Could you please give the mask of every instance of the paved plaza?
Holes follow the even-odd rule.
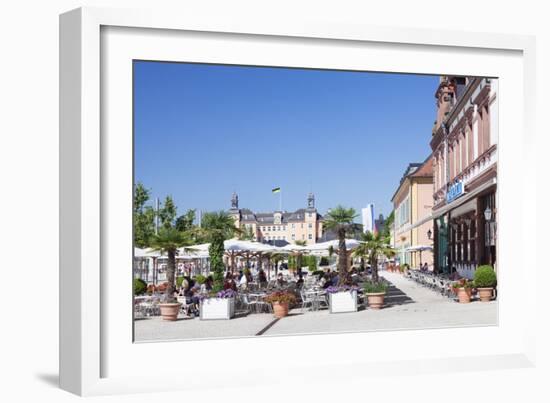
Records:
[[[381,272],[381,276],[387,279],[392,285],[387,294],[385,308],[379,311],[361,308],[358,312],[334,314],[330,314],[327,309],[302,313],[302,309],[293,309],[287,317],[277,320],[270,314],[254,314],[242,315],[230,320],[201,321],[197,318],[181,318],[176,322],[164,322],[158,317],[135,320],[135,341],[202,339],[219,338],[321,333],[434,328],[496,325],[498,317],[498,303],[494,301],[489,303],[473,302],[469,304],[459,304],[396,273]]]

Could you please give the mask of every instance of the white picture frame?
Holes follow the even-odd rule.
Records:
[[[529,233],[534,233],[535,222],[527,218],[525,211],[533,215],[537,175],[521,176],[509,162],[520,159],[522,170],[534,171],[534,140],[535,42],[530,36],[365,26],[310,20],[302,22],[240,19],[218,20],[159,11],[82,8],[60,15],[60,382],[62,389],[81,395],[147,392],[231,385],[240,381],[239,366],[262,351],[272,371],[286,371],[291,364],[306,379],[324,382],[331,376],[343,379],[360,371],[364,375],[418,373],[419,366],[427,373],[455,370],[521,368],[534,365],[536,294],[527,295],[522,309],[514,306],[511,270],[515,281],[536,277],[535,253],[531,253]],[[232,57],[259,64],[270,63],[268,55],[246,51],[247,46],[268,45],[278,49],[281,66],[293,62],[303,67],[344,68],[344,63],[368,66],[370,70],[400,71],[393,52],[404,57],[402,72],[437,73],[457,67],[452,73],[494,76],[491,72],[502,71],[501,80],[499,175],[500,222],[499,227],[499,325],[494,327],[341,334],[222,340],[135,344],[128,337],[127,321],[132,317],[124,318],[124,292],[116,292],[126,274],[105,270],[117,259],[122,262],[131,255],[131,250],[120,252],[109,240],[115,232],[128,230],[127,224],[114,224],[120,217],[112,216],[115,193],[132,191],[114,185],[125,180],[127,166],[114,167],[109,163],[114,147],[124,147],[126,139],[105,135],[111,124],[128,125],[127,93],[113,82],[102,80],[102,56],[109,55],[103,47],[120,46],[139,34],[144,42],[123,48],[117,58],[170,56],[181,35],[191,35],[190,40],[232,41],[244,48],[232,47],[233,55],[204,56],[210,63],[233,62]],[[202,353],[207,346],[213,357],[219,357],[230,348],[240,352],[234,375],[212,367],[199,356],[190,357],[195,364],[187,377],[184,368],[166,366],[164,371],[144,376],[132,371],[132,352],[145,355],[174,351],[174,363],[180,362],[178,343],[188,347],[190,343],[200,343]],[[304,346],[321,340],[325,343],[338,343],[355,352],[352,364],[346,356],[318,357],[289,363],[283,356],[298,357]],[[433,350],[407,351],[405,343],[396,342],[403,336],[422,347],[423,339],[429,339]],[[393,346],[391,353],[380,354],[362,347],[366,336],[371,344]],[[105,123],[120,94],[123,113],[117,122]],[[340,55],[326,62],[314,55],[322,46]],[[387,53],[387,57],[369,61],[359,60],[363,51]],[[267,384],[274,380],[256,371],[254,384]],[[468,60],[480,59],[479,65],[467,67],[465,62],[458,63],[463,55]],[[530,192],[517,192],[512,185],[519,182]],[[107,106],[102,102],[104,93],[114,94]],[[113,39],[105,42],[101,32],[113,32]],[[311,54],[309,65],[302,59],[304,50]],[[124,71],[126,67],[122,61],[110,67]],[[458,64],[448,64],[438,56],[442,54]],[[312,371],[312,368],[339,368],[335,371]],[[247,371],[260,369],[252,360]],[[131,232],[123,236],[123,244],[131,240]],[[122,339],[111,338],[114,331],[123,334]],[[149,46],[160,43],[154,56]],[[105,234],[105,228],[115,227],[113,233]],[[507,62],[497,67],[496,59]],[[466,344],[472,340],[479,340],[475,345]],[[128,280],[128,296],[132,285]],[[125,134],[128,126],[121,126]]]

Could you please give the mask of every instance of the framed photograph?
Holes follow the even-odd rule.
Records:
[[[535,275],[534,256],[528,252],[533,222],[527,218],[533,192],[517,192],[517,184],[531,185],[522,173],[534,169],[530,153],[534,82],[534,40],[524,36],[380,28],[313,21],[298,25],[268,21],[219,21],[153,12],[83,8],[60,16],[60,188],[60,382],[63,389],[82,395],[230,386],[241,382],[242,373],[255,373],[255,384],[268,384],[274,380],[263,368],[279,374],[291,368],[306,380],[345,379],[360,370],[364,375],[405,374],[420,367],[426,372],[529,367],[534,361],[534,294],[524,295],[519,304],[516,285]]]

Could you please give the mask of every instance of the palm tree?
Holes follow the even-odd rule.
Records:
[[[371,266],[372,274],[372,281],[376,283],[379,281],[378,270],[378,258],[381,256],[391,257],[395,256],[395,250],[389,246],[389,236],[378,233],[374,234],[369,231],[367,233],[361,235],[362,239],[361,238],[362,243],[354,250],[354,256],[368,259]]]
[[[338,264],[337,264],[339,279],[339,284],[347,284],[351,283],[351,278],[348,269],[348,253],[345,242],[347,234],[352,230],[353,222],[357,215],[355,209],[351,208],[346,208],[340,205],[330,210],[325,216],[323,225],[325,229],[336,231],[338,238]]]
[[[240,229],[236,228],[234,218],[223,211],[213,212],[205,213],[202,220],[201,232],[206,240],[210,242],[209,252],[210,260],[210,267],[214,274],[214,280],[213,291],[219,291],[223,289],[224,276],[224,266],[223,262],[224,248],[224,241],[233,237],[236,233],[240,233]]]
[[[299,273],[301,273],[302,261],[303,253],[301,252],[297,252],[295,253],[296,261],[296,271]],[[296,240],[295,243],[296,245],[301,246],[305,246],[307,245],[307,241],[303,240]]]
[[[283,261],[284,260],[284,256],[280,253],[278,253],[274,252],[276,253],[271,253],[269,256],[269,261],[274,264],[275,272],[275,276],[277,275],[278,271],[279,263]],[[270,273],[268,270],[268,277]]]
[[[151,238],[151,248],[162,253],[166,253],[168,258],[167,271],[167,277],[168,287],[165,294],[167,302],[169,302],[173,299],[172,295],[175,290],[175,281],[176,255],[179,248],[193,245],[193,238],[189,232],[178,231],[175,227],[161,227],[158,233]]]

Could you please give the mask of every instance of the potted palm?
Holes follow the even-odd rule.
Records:
[[[374,234],[369,231],[366,233],[361,235],[360,245],[355,249],[353,253],[355,257],[363,257],[367,259],[370,264],[372,272],[371,279],[373,283],[379,283],[378,266],[378,259],[381,257],[385,257],[390,258],[395,256],[395,250],[388,245],[390,241],[389,236],[378,233]]]
[[[275,317],[280,318],[288,315],[290,304],[294,304],[296,302],[296,298],[294,294],[288,291],[277,291],[272,293],[265,297],[265,301],[272,304],[274,315]]]
[[[474,274],[474,285],[477,289],[480,301],[484,302],[488,302],[494,298],[494,290],[497,284],[496,274],[492,266],[488,265],[480,265],[476,270]]]
[[[459,303],[471,303],[471,296],[472,292],[473,284],[472,282],[466,279],[461,279],[452,284],[453,292],[457,295]]]
[[[152,237],[151,242],[152,249],[167,254],[168,258],[166,273],[167,277],[166,287],[164,291],[164,297],[162,302],[159,306],[163,320],[176,321],[181,305],[173,295],[175,290],[175,278],[176,256],[178,252],[178,248],[188,246],[192,244],[192,240],[188,232],[180,231],[173,227],[166,226],[161,228],[158,233]]]
[[[381,309],[384,305],[385,296],[387,291],[387,285],[384,283],[379,281],[377,282],[366,282],[363,287],[367,300],[368,306],[372,309]]]
[[[354,208],[345,208],[342,206],[338,206],[328,211],[324,218],[323,227],[327,230],[331,230],[337,233],[338,239],[338,250],[334,251],[338,256],[337,266],[339,283],[337,285],[351,285],[351,277],[348,268],[348,254],[349,252],[346,247],[346,236],[353,228],[353,222],[357,215]]]
[[[342,285],[340,286],[331,286],[326,289],[329,296],[329,312],[333,313],[356,312],[358,308],[357,299],[357,294],[359,287],[353,286]]]

